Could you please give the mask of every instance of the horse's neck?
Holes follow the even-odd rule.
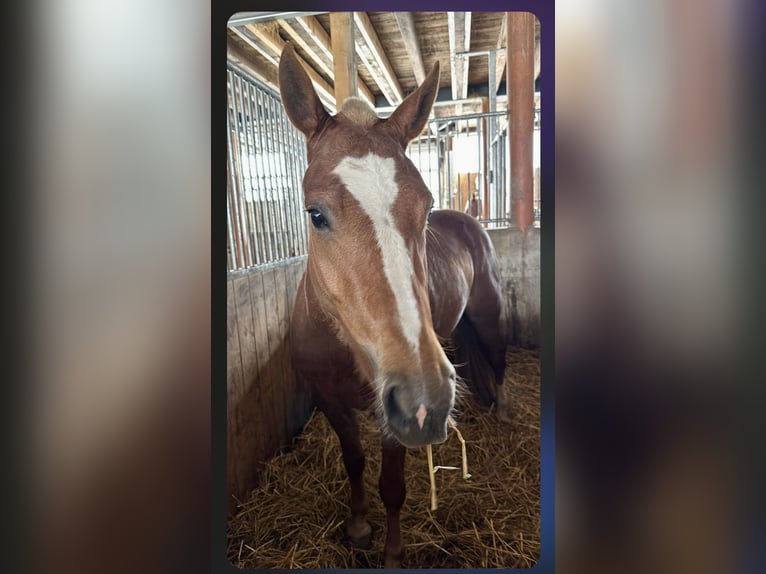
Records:
[[[323,307],[319,293],[321,289],[320,285],[314,277],[310,256],[309,256],[304,276],[303,285],[302,303],[306,308],[307,316],[318,322],[325,322],[338,323],[333,315]]]

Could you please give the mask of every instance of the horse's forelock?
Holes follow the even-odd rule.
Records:
[[[343,115],[348,120],[355,124],[365,128],[369,128],[379,121],[379,119],[372,107],[363,99],[356,97],[349,97],[343,103],[339,113]]]

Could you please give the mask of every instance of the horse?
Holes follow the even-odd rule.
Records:
[[[371,528],[366,519],[368,504],[362,480],[365,463],[355,411],[375,408],[381,428],[383,458],[378,489],[386,510],[385,568],[401,567],[404,553],[399,520],[405,498],[404,469],[406,449],[446,441],[449,417],[454,409],[458,376],[441,343],[462,333],[494,377],[497,413],[501,419],[508,419],[508,404],[503,385],[506,343],[500,319],[502,304],[495,251],[487,233],[477,220],[459,211],[433,209],[433,197],[413,163],[404,155],[408,143],[423,131],[438,91],[439,67],[438,61],[420,86],[401,103],[387,119],[380,119],[365,100],[348,98],[333,117],[326,111],[289,42],[279,60],[279,84],[283,106],[292,124],[306,137],[307,166],[302,183],[305,209],[311,222],[306,269],[297,290],[290,325],[290,353],[294,371],[311,386],[316,406],[323,412],[339,439],[344,465],[349,478],[351,516],[345,523],[345,535],[353,545],[370,548]]]

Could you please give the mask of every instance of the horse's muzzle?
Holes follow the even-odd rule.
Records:
[[[454,386],[447,384],[438,385],[438,392],[432,392],[430,397],[417,390],[418,386],[402,381],[397,383],[391,382],[384,391],[383,410],[389,431],[402,444],[407,447],[416,447],[444,442],[447,437],[447,420],[454,403]]]

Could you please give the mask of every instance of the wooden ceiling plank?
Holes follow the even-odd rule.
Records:
[[[227,44],[227,59],[241,68],[252,76],[272,89],[278,92],[277,68],[274,62],[268,60],[256,51],[247,52],[241,47],[230,41]]]
[[[507,50],[496,52],[496,72],[495,85],[496,93],[499,89],[500,83],[505,75],[506,69],[506,56]],[[497,50],[501,48],[505,49],[507,45],[507,17],[503,16],[496,46]]]
[[[298,27],[302,28],[312,39],[328,61],[333,62],[332,44],[330,36],[326,33],[324,29],[316,18],[312,16],[296,18],[293,22]],[[373,107],[376,99],[361,77],[357,74],[357,85],[359,96],[367,100]],[[334,77],[333,73],[329,73],[330,77]]]
[[[364,12],[354,12],[354,20],[359,31],[364,41],[368,47],[392,93],[393,102],[389,101],[392,105],[398,105],[403,99],[403,93],[395,73],[382,46],[368,15]]]
[[[328,64],[326,57],[322,57],[316,45],[310,45],[299,32],[293,21],[277,20],[277,22],[294,43],[301,47],[308,55],[316,66],[328,77],[333,78],[333,71],[331,62]]]
[[[418,85],[423,83],[426,74],[413,16],[411,12],[395,12],[396,20],[404,42],[405,48],[411,62],[415,78]]]
[[[331,36],[333,52],[334,85],[335,89],[336,106],[339,108],[348,97],[357,96],[358,91],[357,87],[356,54],[354,38],[354,27],[353,16],[351,12],[332,12],[330,16],[331,26]]]
[[[336,109],[334,94],[334,89],[308,64],[303,59],[300,55],[296,54],[297,58],[309,75],[322,102],[334,113]],[[254,24],[246,24],[245,26],[263,46],[277,62],[286,43],[282,39],[275,35],[269,33],[261,27]]]
[[[455,12],[448,12],[448,33],[450,60],[451,87],[452,99],[457,101],[459,91],[458,78],[462,76],[462,69],[458,69],[459,64],[463,60],[456,55],[458,50],[457,45],[457,16]]]
[[[472,12],[465,12],[463,15],[463,30],[462,51],[466,52],[470,52]],[[463,68],[460,86],[460,98],[463,99],[467,98],[469,69],[471,58],[467,56],[463,58]]]

